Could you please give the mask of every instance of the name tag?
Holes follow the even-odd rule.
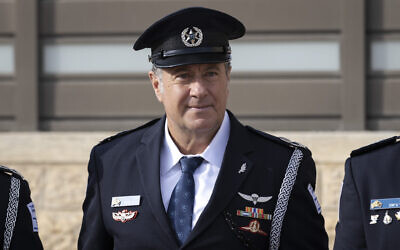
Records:
[[[321,207],[318,201],[316,194],[315,194],[313,189],[310,183],[307,188],[314,202],[314,204],[316,208],[318,214],[322,213],[321,212]]]
[[[32,224],[33,228],[33,232],[37,232],[39,231],[38,226],[36,214],[35,209],[33,202],[29,202],[31,203],[27,204],[27,207],[31,215]]]
[[[131,196],[123,196],[113,197],[112,196],[111,207],[118,207],[135,206],[139,206],[140,204],[140,195],[135,195]]]
[[[400,208],[400,198],[389,198],[385,199],[372,199],[370,202],[370,210],[390,209],[396,209]]]

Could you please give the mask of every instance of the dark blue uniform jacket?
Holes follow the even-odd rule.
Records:
[[[229,113],[231,124],[230,136],[219,175],[209,202],[187,240],[183,245],[179,247],[164,208],[160,190],[160,147],[163,139],[165,116],[142,127],[107,139],[93,148],[88,168],[89,176],[86,197],[83,206],[84,216],[77,249],[107,250],[112,249],[124,250],[141,249],[231,249],[268,249],[271,220],[237,216],[238,209],[243,211],[248,207],[263,209],[263,214],[273,214],[282,180],[290,158],[294,150],[294,146],[280,139],[241,125],[231,113]],[[314,163],[308,150],[303,148],[304,155],[290,199],[286,215],[283,222],[281,238],[281,249],[327,249],[328,242],[322,215],[318,213],[312,197],[306,187],[310,184],[315,187],[316,172]],[[112,196],[140,195],[141,199],[140,205],[122,208],[111,207]],[[113,219],[112,213],[119,212],[123,209],[137,213],[135,218],[124,223]],[[245,194],[256,194],[263,197],[272,196],[270,201],[255,204],[241,197],[238,192]],[[254,232],[240,228],[249,228],[250,225],[259,225]],[[245,162],[247,167],[244,172],[238,173]]]
[[[374,250],[395,250],[400,249],[399,237],[400,227],[400,221],[396,217],[396,213],[400,211],[400,208],[382,209],[375,210],[371,209],[371,201],[386,199],[400,198],[400,143],[396,142],[396,136],[362,148],[352,152],[351,157],[346,161],[345,168],[345,174],[340,202],[339,217],[339,221],[336,227],[336,235],[334,249],[339,250],[367,249]],[[384,223],[386,212],[391,219],[391,223]],[[377,217],[375,221],[371,216]]]

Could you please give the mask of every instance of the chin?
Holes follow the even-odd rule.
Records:
[[[219,126],[217,121],[215,120],[208,120],[196,119],[196,121],[192,122],[190,127],[192,131],[200,132],[207,132],[214,131],[218,130]]]

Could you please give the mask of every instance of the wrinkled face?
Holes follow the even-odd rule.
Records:
[[[180,66],[164,69],[162,71],[161,79],[157,78],[153,72],[149,72],[149,76],[158,99],[163,105],[166,113],[170,132],[187,133],[215,133],[218,129],[222,122],[227,103],[230,69],[226,70],[224,63],[218,63],[214,64],[197,64]],[[163,82],[161,87],[160,79]]]

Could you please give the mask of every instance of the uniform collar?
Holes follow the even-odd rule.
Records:
[[[211,142],[203,152],[197,155],[185,155],[181,153],[176,145],[173,141],[169,133],[167,123],[167,119],[165,120],[164,133],[164,140],[162,148],[162,153],[164,156],[165,164],[160,164],[163,166],[161,170],[161,175],[163,175],[170,171],[179,161],[181,157],[186,156],[190,157],[195,156],[201,156],[207,162],[218,167],[221,167],[230,132],[230,120],[227,112],[225,110],[224,118],[222,123],[218,131],[214,137]]]

